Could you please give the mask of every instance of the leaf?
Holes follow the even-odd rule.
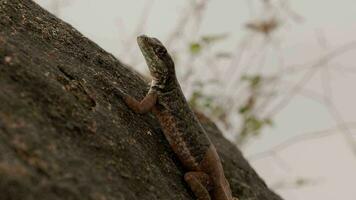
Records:
[[[298,178],[295,182],[296,185],[298,186],[302,186],[306,185],[309,181],[306,179],[302,178]]]
[[[242,114],[246,113],[247,112],[251,109],[250,108],[249,106],[243,106],[239,108],[239,113]]]
[[[190,44],[190,48],[189,48],[191,53],[193,54],[197,54],[201,52],[202,48],[201,44],[200,44],[196,42]]]
[[[207,96],[205,97],[204,98],[203,106],[207,108],[212,109],[213,103],[213,97]]]
[[[271,126],[273,126],[273,122],[270,118],[266,118],[265,120],[264,118],[264,124]]]
[[[243,81],[247,81],[249,82],[251,87],[254,88],[255,88],[260,85],[260,84],[262,81],[262,77],[259,75],[243,75],[242,77],[241,75],[241,80]]]
[[[261,76],[259,75],[255,75],[257,76],[252,77],[251,82],[251,86],[253,87],[257,87],[261,82]]]
[[[211,43],[220,41],[224,39],[229,35],[225,34],[218,34],[216,35],[208,35],[204,36],[201,38],[202,42],[206,43],[207,44],[211,44]]]
[[[197,108],[198,106],[199,99],[202,97],[202,92],[199,90],[195,90],[190,98],[188,102],[189,102],[189,105],[193,108]]]

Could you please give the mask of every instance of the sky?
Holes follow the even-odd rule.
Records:
[[[356,157],[348,146],[350,138],[344,135],[345,127],[334,127],[339,124],[353,122],[356,118],[356,94],[352,92],[356,81],[355,76],[356,68],[354,60],[356,51],[350,50],[330,61],[328,65],[335,66],[341,69],[329,74],[328,87],[332,89],[332,95],[333,108],[328,109],[317,101],[311,99],[308,94],[295,96],[291,102],[274,118],[274,126],[265,130],[262,135],[252,141],[242,149],[245,156],[270,187],[274,188],[284,198],[290,200],[313,200],[317,199],[330,200],[356,200]],[[143,10],[149,1],[152,5],[145,8],[152,10],[146,20],[145,33],[164,40],[176,22],[185,6],[186,1],[160,0],[104,0],[100,1],[88,0],[73,0],[68,4],[64,3],[62,9],[56,14],[106,50],[125,62],[125,54],[119,46],[124,44],[126,39],[132,37]],[[342,45],[356,41],[356,0],[296,0],[289,2],[290,6],[302,17],[302,21],[289,26],[285,29],[286,34],[279,41],[284,44],[281,48],[286,60],[291,64],[300,64],[325,54]],[[257,13],[254,5],[250,5],[248,0],[210,0],[202,22],[200,34],[229,33],[230,39],[217,48],[233,50],[236,44],[230,41],[238,40],[246,33],[243,24]],[[303,89],[312,91],[324,96],[323,83],[323,72],[318,73],[311,79]],[[303,134],[325,130],[334,129],[330,134],[317,134],[313,139],[303,139]],[[43,7],[53,12],[52,0],[35,0]],[[326,42],[326,47],[321,47],[318,43],[321,34]],[[284,147],[278,145],[287,141],[295,141]],[[355,130],[347,129],[350,133],[355,135]],[[133,53],[138,53],[138,48],[134,48]]]

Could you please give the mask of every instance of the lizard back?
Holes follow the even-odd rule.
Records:
[[[166,138],[181,161],[186,167],[192,170],[197,170],[207,151],[211,143],[203,128],[188,104],[177,80],[174,80],[174,88],[168,91],[162,91],[158,93],[158,99],[153,112],[159,121]]]

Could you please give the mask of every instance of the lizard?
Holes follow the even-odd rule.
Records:
[[[122,98],[126,105],[136,113],[143,114],[150,112],[154,114],[159,123],[168,142],[180,161],[188,172],[184,173],[184,179],[198,200],[239,200],[235,197],[232,197],[230,186],[224,174],[223,167],[215,147],[211,142],[205,131],[187,102],[176,76],[175,69],[175,65],[172,58],[163,44],[158,39],[144,35],[137,36],[137,42],[148,66],[152,79],[149,91],[140,102],[120,89],[116,87],[116,94]]]

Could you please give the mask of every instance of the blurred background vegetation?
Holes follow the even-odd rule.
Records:
[[[354,199],[356,194],[352,186],[356,184],[356,166],[355,113],[353,85],[356,71],[354,59],[356,44],[356,13],[352,9],[356,8],[356,3],[348,0],[328,1],[247,0],[243,1],[207,0],[166,1],[160,0],[114,1],[72,0],[35,0],[41,5],[57,16],[68,22],[123,61],[149,78],[147,68],[136,44],[136,36],[143,33],[158,37],[167,47],[174,58],[178,77],[184,92],[192,107],[204,113],[215,121],[226,137],[239,147],[268,184],[286,199]]]

